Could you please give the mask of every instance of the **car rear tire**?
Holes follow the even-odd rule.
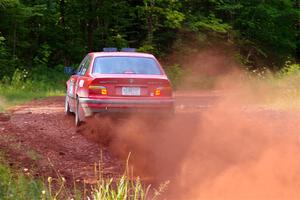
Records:
[[[65,107],[64,111],[65,115],[71,115],[71,112],[70,107],[68,101],[68,97],[66,94],[65,101]]]
[[[75,116],[75,124],[76,126],[80,126],[81,122],[82,122],[80,108],[80,104],[78,98],[76,101]]]

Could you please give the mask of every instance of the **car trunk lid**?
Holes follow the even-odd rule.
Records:
[[[92,90],[90,94],[97,96],[101,96],[100,88],[106,88],[106,96],[119,97],[143,97],[166,96],[172,96],[172,90],[169,81],[165,75],[140,75],[126,74],[126,76],[124,75],[105,76],[97,77],[92,81],[91,86]]]

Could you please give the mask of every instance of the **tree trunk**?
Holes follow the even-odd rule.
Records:
[[[152,9],[154,5],[153,1],[152,0],[149,6],[148,6],[147,2],[146,5],[147,15],[146,19],[147,27],[147,42],[150,44],[154,43],[153,42],[153,22]]]
[[[13,54],[14,58],[16,54],[16,50],[17,36],[17,32],[16,34],[17,30],[17,23],[15,22],[14,21],[13,28],[14,26],[13,31]]]
[[[60,0],[60,20],[63,31],[63,35],[64,41],[65,42],[67,43],[68,39],[67,34],[65,20],[65,0]],[[70,61],[67,55],[67,53],[65,49],[63,49],[63,54],[64,64],[65,66],[69,66],[70,65]]]
[[[87,22],[87,43],[88,49],[89,51],[93,51],[94,49],[94,20],[93,15],[91,16],[89,16]],[[88,13],[92,13],[96,11],[93,8],[92,0],[90,0],[88,4]]]

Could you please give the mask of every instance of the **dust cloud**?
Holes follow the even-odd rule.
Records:
[[[183,100],[178,100],[175,116],[171,118],[131,116],[121,119],[112,119],[108,117],[97,117],[87,124],[85,134],[102,144],[106,145],[115,156],[125,160],[131,151],[130,161],[134,167],[134,173],[150,182],[159,183],[171,180],[164,198],[175,200],[284,200],[300,200],[300,134],[299,113],[291,111],[288,112],[265,108],[261,108],[249,100],[257,99],[260,93],[273,91],[263,91],[262,87],[256,90],[250,89],[242,78],[240,70],[236,70],[231,71],[230,76],[225,75],[214,83],[215,88],[223,91],[210,107],[205,109],[197,109],[202,102],[200,97],[191,103],[187,103]],[[181,108],[181,104],[186,104],[195,109],[188,112]],[[205,57],[201,57],[202,59],[198,64],[205,63]],[[202,93],[193,91],[194,96]],[[210,61],[213,57],[206,56]]]

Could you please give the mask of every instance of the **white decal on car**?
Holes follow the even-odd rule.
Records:
[[[74,83],[70,83],[68,92],[71,97],[73,94]]]
[[[83,87],[84,83],[84,80],[80,80],[79,83],[79,87]]]

